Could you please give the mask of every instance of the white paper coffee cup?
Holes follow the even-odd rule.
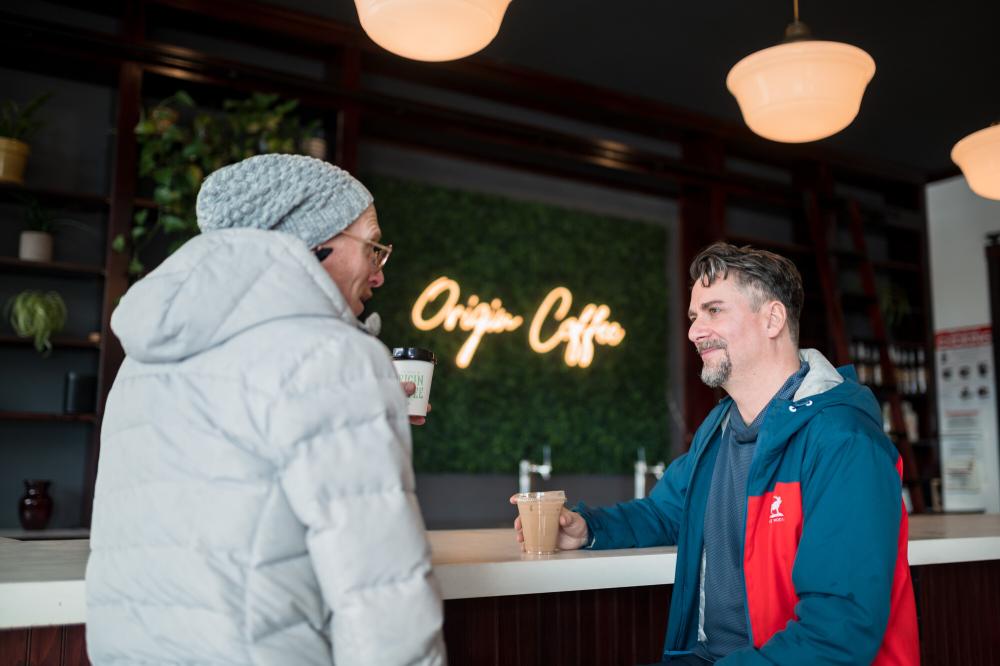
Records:
[[[413,416],[426,416],[436,358],[432,351],[421,348],[409,347],[392,349],[393,362],[401,382],[413,382],[417,389],[408,399],[408,415]]]

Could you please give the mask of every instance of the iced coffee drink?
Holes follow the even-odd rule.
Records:
[[[557,539],[559,532],[559,517],[566,499],[564,491],[556,491],[521,493],[517,495],[517,502],[526,552],[538,554],[552,553],[557,551]]]

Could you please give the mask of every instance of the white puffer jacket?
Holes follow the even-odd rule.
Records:
[[[105,410],[87,575],[87,645],[94,664],[368,665],[443,664],[442,603],[430,564],[430,551],[414,491],[410,434],[405,399],[386,347],[361,329],[339,291],[300,240],[271,231],[227,230],[197,236],[127,292],[111,321],[127,353]]]

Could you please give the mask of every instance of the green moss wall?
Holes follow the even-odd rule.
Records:
[[[394,243],[394,251],[386,270],[386,284],[368,305],[383,317],[382,340],[389,346],[423,346],[439,355],[431,395],[434,410],[425,426],[414,428],[414,459],[417,472],[514,472],[521,456],[539,461],[543,444],[551,445],[554,465],[559,473],[630,473],[638,446],[645,446],[649,460],[668,459],[667,356],[670,317],[667,278],[668,234],[664,227],[487,195],[370,176],[364,180],[373,191],[385,242]],[[530,322],[549,290],[565,285],[574,294],[569,316],[578,316],[586,303],[608,304],[612,319],[626,328],[626,336],[618,347],[597,345],[590,368],[570,367],[563,361],[565,344],[544,355],[532,351],[527,340]],[[468,368],[458,369],[454,361],[469,331],[417,330],[410,320],[411,307],[427,285],[444,275],[460,283],[462,304],[474,293],[484,300],[501,298],[505,309],[525,319],[516,331],[485,335]],[[427,309],[428,316],[437,311],[443,297]],[[551,318],[542,337],[555,330]]]

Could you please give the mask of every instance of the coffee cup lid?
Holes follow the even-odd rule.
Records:
[[[550,501],[554,500],[565,501],[566,497],[564,491],[560,490],[554,490],[550,491],[534,492],[517,493],[517,501],[531,502],[536,501]]]
[[[400,347],[392,349],[392,356],[393,360],[410,360],[425,361],[436,365],[436,357],[433,352],[427,349],[414,347]]]

